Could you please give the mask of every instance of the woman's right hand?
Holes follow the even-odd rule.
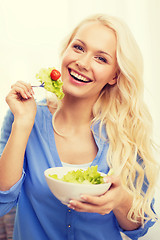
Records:
[[[35,117],[36,113],[36,103],[34,98],[33,95],[34,94],[31,84],[21,81],[19,81],[17,82],[11,86],[11,90],[7,96],[6,99],[6,101],[10,108],[14,116],[14,120],[22,120],[24,123],[29,124],[33,124],[34,122]]]

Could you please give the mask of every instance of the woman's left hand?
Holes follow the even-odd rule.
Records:
[[[111,186],[109,190],[104,194],[100,196],[98,196],[82,195],[81,197],[84,202],[79,201],[75,200],[71,200],[68,206],[68,207],[73,209],[79,212],[85,212],[98,213],[102,215],[108,214],[113,210],[119,210],[123,209],[127,204],[128,211],[130,209],[132,202],[132,198],[130,195],[123,187],[120,180],[120,177],[112,176],[108,177],[106,177],[106,182],[111,182]]]

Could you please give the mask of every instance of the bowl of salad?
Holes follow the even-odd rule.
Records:
[[[105,183],[103,179],[105,176],[113,174],[111,169],[108,174],[105,174],[97,171],[97,166],[92,166],[87,169],[82,169],[71,167],[58,167],[50,168],[44,171],[44,175],[46,179],[48,185],[51,191],[57,199],[59,199],[63,204],[68,205],[69,201],[72,199],[83,201],[81,198],[81,195],[84,194],[95,196],[98,196],[104,194],[110,187],[111,183]]]

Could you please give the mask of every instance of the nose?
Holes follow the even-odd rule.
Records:
[[[80,70],[83,70],[88,71],[90,67],[91,61],[91,59],[89,55],[85,54],[84,55],[79,57],[76,62],[77,65]]]

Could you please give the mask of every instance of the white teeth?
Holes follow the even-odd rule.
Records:
[[[88,79],[84,77],[83,76],[78,74],[71,70],[70,74],[80,80],[88,82]]]

